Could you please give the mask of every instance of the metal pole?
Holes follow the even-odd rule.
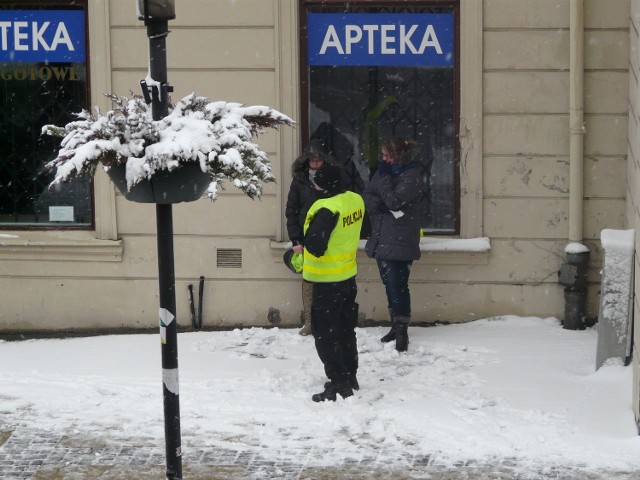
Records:
[[[178,356],[176,310],[173,241],[172,210],[172,204],[156,204],[159,283],[161,344],[163,380],[164,418],[165,426],[166,478],[170,480],[182,479],[182,466],[180,428]]]
[[[182,480],[182,459],[180,431],[179,389],[176,308],[173,240],[172,205],[156,203],[158,264],[159,280],[160,323],[163,382],[164,416],[165,427],[166,478],[170,480]],[[153,21],[147,25],[147,33],[149,38],[150,72],[151,79],[155,82],[152,86],[152,115],[154,120],[160,120],[168,114],[168,96],[166,52],[166,38],[168,34],[168,21]]]

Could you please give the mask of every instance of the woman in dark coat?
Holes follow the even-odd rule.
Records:
[[[303,240],[304,236],[303,229],[308,210],[315,201],[323,196],[322,192],[317,190],[313,184],[313,178],[317,170],[325,163],[336,163],[334,159],[323,151],[317,144],[311,143],[292,164],[292,180],[289,191],[285,211],[288,235],[292,243],[294,252],[303,253]],[[312,284],[303,280],[302,293],[304,325],[299,332],[302,336],[311,334],[311,308]]]
[[[407,331],[411,316],[411,304],[408,283],[412,262],[420,258],[421,203],[427,190],[428,175],[421,165],[414,157],[418,150],[415,141],[392,138],[383,143],[382,157],[377,170],[363,194],[366,210],[370,213],[372,232],[366,244],[366,252],[369,257],[376,259],[382,281],[385,287],[391,320],[391,330],[380,340],[384,343],[396,340],[396,351],[407,351],[409,342]]]

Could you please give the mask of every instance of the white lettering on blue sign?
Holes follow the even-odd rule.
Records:
[[[65,45],[69,51],[74,51],[75,49],[65,24],[60,22],[56,27],[51,27],[51,22],[45,22],[41,24],[37,22],[10,22],[2,21],[0,24],[0,49],[4,51],[12,49],[18,51],[37,51],[41,48],[45,51],[57,50],[60,45]],[[50,45],[47,41],[44,36],[50,26],[52,30],[55,28]]]
[[[0,62],[11,63],[26,63],[45,62],[54,63],[85,62],[85,46],[84,11],[80,10],[0,10]]]
[[[364,14],[328,14],[308,13],[307,18],[309,65],[350,66],[453,66],[454,54],[454,26],[452,13],[430,14],[388,14],[384,13]]]
[[[326,54],[328,48],[335,48],[337,53],[350,55],[352,51],[352,45],[361,42],[364,36],[367,47],[367,54],[374,55],[377,47],[382,55],[392,55],[399,53],[403,55],[407,53],[422,55],[427,48],[433,48],[437,54],[442,54],[443,52],[434,29],[433,25],[426,25],[419,45],[416,49],[412,37],[420,25],[411,25],[408,30],[406,25],[365,25],[361,27],[357,25],[346,25],[343,32],[342,41],[340,36],[333,25],[329,25],[320,50],[321,55]],[[394,35],[398,26],[398,37]],[[380,35],[375,34],[380,31]]]

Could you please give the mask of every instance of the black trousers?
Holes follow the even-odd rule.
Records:
[[[412,261],[377,260],[377,263],[382,281],[385,287],[388,303],[388,308],[394,315],[411,316],[411,306],[410,293],[408,284]]]
[[[356,302],[357,288],[355,277],[341,282],[313,283],[312,318],[312,330],[318,355],[323,364],[327,376],[333,383],[342,383],[347,381],[349,375],[355,375],[358,368],[358,361],[357,340],[355,330],[358,318],[358,306]]]

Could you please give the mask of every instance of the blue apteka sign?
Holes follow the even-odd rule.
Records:
[[[84,11],[80,10],[0,10],[0,62],[10,63],[33,62],[45,62],[56,63],[85,61],[85,22]]]
[[[343,66],[432,66],[445,67],[452,66],[454,61],[454,22],[452,13],[434,14],[396,14],[378,13],[356,14],[342,13],[338,14],[308,13],[307,17],[308,33],[308,65]]]

